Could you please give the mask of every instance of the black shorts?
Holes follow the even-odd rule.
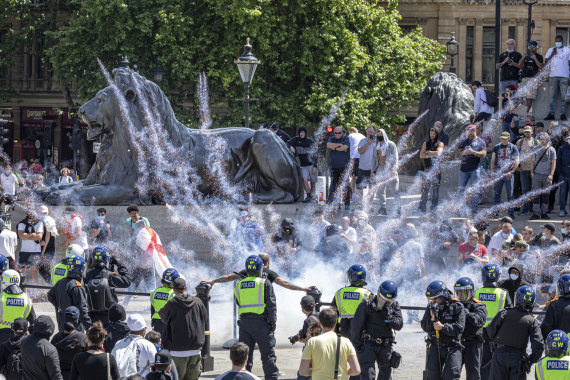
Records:
[[[358,177],[356,182],[357,188],[361,189],[362,188],[366,187],[370,182],[371,172],[371,170],[367,170],[359,169],[358,172]]]
[[[20,251],[19,253],[19,257],[18,262],[21,266],[25,266],[31,264],[35,257],[41,257],[41,252],[24,252]]]
[[[354,161],[351,175],[354,176],[358,176],[359,172],[359,158],[354,158]]]

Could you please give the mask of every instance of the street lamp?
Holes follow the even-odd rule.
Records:
[[[126,56],[122,56],[122,58],[120,62],[119,63],[119,67],[124,68],[129,68],[130,62],[129,62],[127,57]]]
[[[531,40],[532,30],[534,29],[535,25],[533,20],[532,19],[532,9],[533,5],[537,4],[538,0],[533,1],[523,0],[524,4],[528,5],[528,17],[527,38],[527,45],[530,40]]]
[[[451,63],[450,67],[449,72],[454,73],[456,73],[456,69],[454,61],[454,57],[458,54],[458,48],[459,44],[455,39],[455,32],[452,32],[452,35],[450,39],[446,44],[447,51],[446,53],[451,59]]]
[[[161,80],[162,81],[164,73],[160,59],[157,59],[156,67],[152,71],[154,78],[155,83],[160,84]]]
[[[238,59],[234,61],[238,69],[243,83],[245,88],[245,98],[244,98],[246,110],[245,123],[245,127],[249,129],[249,102],[253,100],[251,98],[250,100],[249,91],[250,84],[254,76],[256,68],[260,61],[252,55],[251,51],[252,47],[250,44],[250,39],[247,37],[246,44],[244,47],[244,53]]]

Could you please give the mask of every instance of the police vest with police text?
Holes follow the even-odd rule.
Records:
[[[501,310],[505,309],[506,301],[506,297],[508,296],[508,292],[506,290],[499,288],[480,288],[475,292],[475,297],[484,304],[487,310],[487,318],[485,323],[483,326],[485,329],[493,319]]]
[[[243,279],[237,283],[234,289],[234,294],[238,304],[238,315],[241,315],[245,313],[262,314],[265,312],[266,305],[264,299],[264,291],[266,279],[251,276]]]
[[[560,358],[551,357],[547,357],[543,358],[537,363],[535,368],[536,376],[539,380],[565,380],[570,379],[570,356],[565,356]]]
[[[153,291],[150,296],[150,302],[154,309],[154,314],[152,315],[152,319],[161,319],[158,313],[166,304],[166,303],[174,297],[174,293],[172,288],[166,287],[160,287]]]
[[[26,293],[22,293],[17,295],[4,292],[2,294],[2,308],[0,311],[0,329],[11,328],[11,325],[17,317],[27,318],[31,310],[32,302]]]
[[[60,263],[55,266],[54,267],[51,272],[51,281],[54,286],[60,279],[67,277],[67,265],[62,263]]]
[[[359,287],[349,286],[341,289],[336,292],[335,296],[335,300],[337,308],[339,315],[338,320],[339,324],[344,317],[350,319],[354,317],[355,312],[362,301],[367,299],[371,294],[370,290]]]

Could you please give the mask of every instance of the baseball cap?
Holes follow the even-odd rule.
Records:
[[[518,241],[516,242],[514,247],[517,248],[522,247],[527,248],[530,246],[524,241]]]
[[[28,330],[29,326],[29,322],[24,318],[20,317],[21,318],[16,318],[12,324],[11,325],[12,330],[16,333],[21,334],[25,333]]]
[[[531,126],[527,126],[523,129],[523,133],[529,132],[532,133],[533,131],[532,127]]]
[[[531,42],[530,40],[528,44],[529,48],[531,46],[538,47],[538,45],[537,41],[533,40],[531,40]]]
[[[172,359],[171,355],[169,351],[165,349],[162,349],[155,354],[154,365],[164,365],[171,364],[172,360]]]
[[[79,309],[77,307],[73,306],[70,306],[66,308],[64,313],[66,317],[68,317],[73,320],[75,320],[79,319],[80,315]]]
[[[302,297],[300,304],[304,309],[309,310],[313,309],[315,305],[315,301],[313,297],[309,295],[306,295]]]
[[[49,212],[49,210],[47,206],[46,205],[42,205],[41,207],[40,205],[40,212],[43,214],[48,214]]]
[[[146,328],[146,324],[144,318],[141,314],[133,314],[127,317],[127,324],[128,328],[132,331],[140,331]]]
[[[173,289],[179,290],[183,290],[186,289],[186,282],[183,277],[179,277],[173,281]]]
[[[510,137],[510,133],[508,132],[502,132],[500,138],[503,139],[509,139]]]
[[[545,228],[551,231],[551,232],[555,232],[556,228],[555,228],[554,224],[550,223],[546,223],[540,228]]]

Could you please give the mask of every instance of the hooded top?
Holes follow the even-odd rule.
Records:
[[[105,327],[107,334],[104,344],[104,348],[106,352],[111,352],[116,343],[120,340],[124,338],[129,334],[130,330],[125,322],[126,318],[126,313],[124,307],[119,304],[113,304],[110,308],[108,312],[109,323]]]
[[[312,165],[315,161],[311,155],[313,149],[312,147],[314,142],[312,139],[307,137],[307,129],[304,125],[298,128],[298,135],[290,139],[287,144],[295,149],[295,153],[299,158],[300,166],[308,166]],[[305,133],[305,137],[301,138],[299,135],[303,130]]]
[[[398,163],[398,151],[395,143],[389,140],[387,135],[384,129],[378,129],[382,134],[384,138],[384,142],[381,146],[379,141],[377,144],[377,150],[380,150],[381,154],[386,157],[385,167],[391,170],[395,170]]]
[[[59,357],[56,349],[48,340],[55,330],[55,325],[53,321],[49,316],[41,315],[36,320],[33,325],[33,334],[22,339],[21,348],[21,362],[23,370],[23,379],[46,380],[62,380]]]
[[[160,320],[166,325],[164,336],[162,338],[163,347],[172,351],[179,351],[196,350],[201,349],[205,340],[206,322],[208,317],[207,312],[205,307],[199,298],[186,294],[178,294],[159,311]]]
[[[524,273],[523,270],[523,264],[519,263],[516,263],[509,267],[507,274],[510,275],[511,269],[515,269],[519,271],[520,274],[518,279],[512,280],[510,277],[506,279],[499,282],[498,287],[505,289],[509,294],[510,298],[514,303],[514,298],[515,294],[519,287],[526,285],[531,285],[522,279]]]
[[[70,372],[73,359],[77,353],[86,351],[88,346],[87,337],[84,332],[74,331],[70,333],[66,333],[62,331],[58,333],[52,338],[51,343],[56,347],[60,361],[60,367],[62,372]]]

